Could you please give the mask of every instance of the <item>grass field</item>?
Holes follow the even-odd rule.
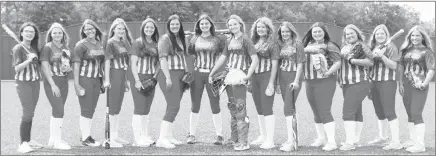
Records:
[[[49,154],[58,155],[63,154],[86,155],[107,155],[111,154],[118,155],[205,155],[281,155],[298,154],[323,155],[327,154],[340,155],[348,155],[352,154],[361,155],[365,154],[372,155],[400,155],[409,154],[406,150],[390,151],[383,151],[381,147],[365,146],[358,148],[354,151],[339,151],[325,152],[318,148],[308,147],[316,136],[312,112],[306,98],[304,86],[301,91],[297,101],[297,110],[300,145],[299,151],[288,153],[277,149],[267,150],[261,149],[257,146],[252,146],[250,150],[241,152],[233,151],[230,146],[216,146],[212,144],[215,132],[207,93],[204,93],[202,100],[202,108],[200,112],[200,119],[197,130],[197,139],[199,143],[192,145],[184,144],[171,150],[154,147],[143,148],[128,146],[121,148],[106,150],[102,147],[82,147],[79,140],[81,134],[79,128],[79,122],[80,110],[78,100],[70,81],[69,96],[67,100],[65,111],[63,133],[63,139],[73,146],[73,150],[62,151],[45,148],[27,154],[44,155]],[[19,127],[22,110],[16,91],[14,82],[1,82],[1,155],[19,154],[15,151],[20,140]],[[49,135],[49,122],[51,114],[51,107],[45,94],[44,89],[41,84],[40,98],[34,116],[32,131],[32,138],[46,145]],[[425,155],[435,155],[435,84],[432,82],[423,114],[426,125],[426,137],[425,141],[427,148]],[[187,91],[181,101],[181,108],[175,122],[174,134],[175,138],[185,142],[189,129],[190,95]],[[366,98],[363,103],[364,125],[360,140],[365,143],[375,138],[378,132],[376,119],[372,103]],[[150,115],[150,134],[154,139],[158,139],[161,120],[165,112],[166,104],[161,91],[157,89]],[[132,142],[133,138],[131,123],[131,119],[133,111],[133,101],[130,91],[125,96],[120,116],[120,136]],[[275,95],[274,109],[276,120],[275,142],[278,146],[287,140],[285,120],[283,113],[283,102],[279,95]],[[104,123],[106,100],[106,95],[101,95],[94,117],[91,132],[93,137],[101,142],[104,138]],[[336,140],[338,144],[345,139],[342,117],[342,91],[338,86],[334,96],[332,112],[336,122]],[[247,102],[248,115],[251,121],[249,136],[249,142],[258,136],[259,132],[255,108],[251,94],[247,93]],[[396,108],[400,123],[400,137],[403,141],[408,138],[407,119],[401,97],[397,91],[396,102]],[[226,140],[230,135],[229,120],[229,112],[226,105],[227,99],[224,92],[220,104],[222,110],[224,136]]]

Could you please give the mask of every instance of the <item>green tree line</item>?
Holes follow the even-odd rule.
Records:
[[[12,28],[17,30],[21,24],[27,21],[31,21],[37,24],[42,31],[46,31],[53,22],[59,22],[65,26],[82,23],[86,19],[91,19],[97,22],[108,22],[112,21],[116,18],[122,18],[126,21],[142,21],[148,16],[157,20],[163,22],[172,14],[177,13],[185,22],[194,22],[203,13],[209,14],[214,21],[223,22],[232,14],[238,14],[245,22],[253,22],[258,18],[264,16],[271,18],[275,22],[285,21],[296,22],[323,22],[342,27],[348,24],[354,24],[366,32],[370,33],[378,24],[384,24],[393,32],[403,29],[407,30],[417,24],[421,24],[428,30],[433,40],[435,39],[434,20],[429,22],[422,22],[419,17],[419,12],[407,6],[401,6],[384,2],[259,2],[261,1],[251,2],[212,1],[204,2],[173,2],[169,1],[151,2],[114,2],[18,2],[3,2],[1,4],[1,22],[7,24]]]

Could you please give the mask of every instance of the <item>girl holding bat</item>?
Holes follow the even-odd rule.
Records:
[[[45,92],[48,99],[52,107],[52,115],[50,121],[50,137],[47,145],[56,149],[71,149],[71,146],[61,139],[62,125],[63,124],[64,110],[65,103],[68,96],[68,79],[67,75],[73,70],[70,63],[71,57],[69,46],[69,37],[62,25],[58,23],[53,23],[47,33],[46,42],[45,46],[42,48],[41,53],[40,59],[42,66],[42,70],[45,78],[44,83]]]
[[[258,57],[254,48],[254,46],[251,40],[245,33],[245,24],[239,16],[235,15],[231,15],[226,22],[231,34],[231,38],[225,43],[228,45],[209,74],[209,83],[212,83],[212,77],[215,73],[226,60],[228,58],[226,70],[229,70],[224,82],[227,86],[226,89],[229,100],[228,106],[231,116],[231,141],[234,146],[234,150],[240,151],[249,149],[250,147],[248,143],[249,121],[246,108],[246,95],[247,89],[246,84],[254,72],[258,64]]]
[[[399,70],[398,71],[401,75],[399,78],[399,89],[400,93],[403,97],[403,102],[408,116],[410,139],[402,145],[408,149],[406,150],[413,153],[425,151],[425,124],[422,117],[422,113],[425,105],[429,88],[428,86],[434,75],[435,65],[434,51],[432,48],[432,42],[428,34],[422,26],[414,26],[409,31],[400,49],[401,58]]]
[[[35,24],[31,22],[26,22],[20,27],[19,36],[19,43],[13,47],[12,52],[13,59],[12,66],[15,71],[16,90],[21,103],[22,109],[22,114],[20,128],[20,135],[21,141],[18,147],[17,151],[20,153],[27,153],[32,151],[36,148],[40,148],[43,146],[41,144],[31,139],[31,130],[34,113],[39,98],[40,86],[40,81],[41,77],[40,70],[40,65],[38,61],[39,50],[38,46],[39,36],[39,30]]]
[[[275,117],[273,113],[274,91],[276,77],[277,73],[279,54],[279,48],[277,42],[273,39],[274,29],[275,29],[271,20],[266,17],[262,17],[255,21],[251,29],[251,38],[255,46],[255,52],[259,58],[259,62],[257,67],[251,79],[252,90],[252,94],[258,115],[259,126],[260,130],[260,135],[257,139],[250,143],[254,145],[260,145],[260,148],[265,149],[270,149],[275,147],[274,142]]]
[[[337,149],[337,145],[335,139],[335,123],[331,111],[333,97],[336,89],[336,72],[341,66],[340,50],[336,43],[332,42],[324,24],[317,22],[312,25],[312,26],[303,38],[303,44],[306,55],[307,62],[304,65],[306,84],[306,94],[314,115],[316,132],[318,137],[310,146],[316,147],[324,145],[322,150],[329,151]]]
[[[134,103],[134,111],[132,119],[132,127],[135,141],[132,146],[138,146],[147,147],[154,143],[154,142],[148,133],[149,125],[149,114],[155,91],[154,89],[146,94],[140,92],[141,88],[143,87],[141,81],[144,80],[153,78],[159,70],[157,45],[159,37],[158,29],[154,20],[150,18],[146,18],[142,23],[140,29],[140,37],[133,42],[132,49],[133,50],[129,51],[131,68],[134,81],[130,81],[130,85],[135,87],[137,89],[131,89],[132,94]]]
[[[81,112],[79,123],[80,123],[80,130],[82,135],[81,140],[83,146],[99,146],[100,142],[94,140],[91,134],[91,130],[92,120],[99,97],[101,88],[101,77],[103,77],[103,69],[104,53],[102,40],[103,38],[103,34],[101,30],[95,22],[87,18],[80,29],[81,40],[77,42],[73,50],[73,58],[74,66],[73,70],[74,78],[74,84],[77,96],[78,96]]]
[[[373,66],[373,57],[372,53],[367,45],[363,43],[365,39],[361,30],[352,24],[348,24],[343,30],[341,56],[341,66],[339,72],[339,83],[342,89],[344,98],[343,109],[343,114],[344,126],[346,134],[346,140],[339,149],[342,150],[351,150],[355,149],[356,145],[360,140],[360,136],[363,125],[362,102],[368,93],[370,88],[368,68]]]
[[[286,120],[286,124],[287,128],[288,138],[287,142],[282,144],[280,150],[285,151],[291,151],[293,146],[293,142],[295,138],[293,138],[293,128],[292,128],[295,109],[292,103],[296,100],[292,98],[297,98],[300,91],[301,80],[301,76],[303,73],[303,64],[306,60],[306,56],[305,58],[303,48],[300,37],[295,27],[289,22],[283,22],[280,26],[277,33],[278,33],[279,57],[279,63],[280,69],[278,72],[276,92],[282,95],[282,98],[284,102],[284,108],[283,106],[284,113]]]
[[[184,90],[182,78],[183,78],[185,71],[188,71],[185,57],[186,49],[187,49],[185,35],[180,17],[177,15],[173,15],[168,18],[167,25],[167,33],[162,36],[159,40],[158,45],[158,51],[160,64],[162,72],[158,75],[158,81],[165,98],[167,105],[166,112],[162,121],[159,139],[157,141],[156,146],[166,148],[174,148],[178,145],[182,144],[182,141],[176,140],[173,136],[173,123],[179,111],[180,107],[180,103]]]
[[[129,90],[129,87],[127,83],[126,75],[129,64],[129,58],[128,53],[131,49],[132,39],[130,31],[127,26],[123,19],[116,18],[109,29],[109,33],[105,47],[105,63],[104,74],[105,78],[104,80],[103,87],[110,88],[109,95],[109,111],[110,133],[110,143],[111,147],[122,147],[129,142],[119,137],[118,133],[119,125],[119,114],[121,109],[122,103],[124,96],[124,92]]]
[[[400,59],[397,48],[393,42],[391,42],[384,48],[380,49],[381,46],[386,44],[390,36],[388,29],[384,24],[377,26],[374,30],[369,41],[370,50],[374,53],[374,66],[370,68],[370,75],[372,82],[370,92],[375,111],[378,118],[379,136],[375,139],[369,142],[370,145],[381,145],[389,143],[390,144],[382,148],[386,150],[401,149],[402,147],[399,138],[399,122],[396,116],[395,107],[395,93],[397,88],[396,79],[396,75],[397,63]],[[391,142],[388,142],[386,118],[389,122],[389,124],[392,135]]]
[[[213,122],[216,129],[216,141],[213,143],[216,145],[220,145],[223,143],[222,124],[222,119],[220,111],[219,100],[219,95],[215,97],[208,82],[208,78],[210,71],[213,67],[218,57],[225,48],[225,40],[218,37],[215,31],[215,26],[213,21],[209,16],[204,14],[200,16],[199,20],[196,23],[194,29],[195,34],[192,38],[189,45],[188,50],[188,54],[194,55],[194,70],[193,74],[195,78],[190,87],[191,96],[192,104],[190,118],[190,130],[187,142],[189,144],[194,144],[196,141],[195,135],[196,133],[196,129],[199,117],[199,112],[201,103],[201,99],[205,85],[207,86],[206,90],[208,94],[213,116]]]

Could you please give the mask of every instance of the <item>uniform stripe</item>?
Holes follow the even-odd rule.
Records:
[[[388,68],[384,63],[380,61],[376,61],[374,66],[370,69],[371,80],[374,81],[395,81],[396,79],[396,70]]]
[[[140,58],[137,64],[138,66],[138,73],[145,74],[154,74],[156,72],[157,58],[153,57],[144,57]]]
[[[290,59],[281,59],[281,63],[280,67],[282,71],[288,71],[288,72],[292,71],[296,71],[297,69],[297,64]]]
[[[369,74],[366,68],[362,66],[352,65],[348,63],[349,62],[344,59],[341,59],[342,63],[341,67],[339,71],[340,78],[339,79],[340,84],[353,84],[369,80],[368,78]]]
[[[168,59],[169,70],[182,70],[184,69],[186,64],[185,57],[183,54],[178,54],[181,52],[178,52],[173,55],[168,55],[167,59]]]

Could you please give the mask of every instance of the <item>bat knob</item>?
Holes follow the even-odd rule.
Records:
[[[109,142],[106,141],[105,144],[105,149],[110,149],[110,145]]]

